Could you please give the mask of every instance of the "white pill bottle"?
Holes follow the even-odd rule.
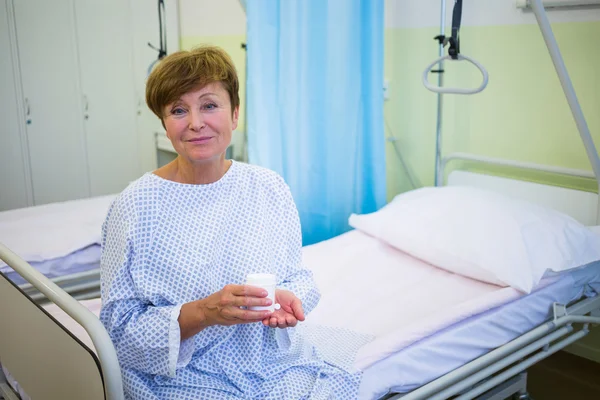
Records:
[[[279,309],[280,305],[275,303],[275,293],[277,282],[277,276],[273,274],[261,273],[255,274],[248,274],[246,280],[246,284],[252,286],[264,288],[268,293],[267,297],[273,302],[270,306],[254,306],[248,308],[251,310],[267,310],[272,312]]]

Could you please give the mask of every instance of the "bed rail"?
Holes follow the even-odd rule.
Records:
[[[453,161],[468,161],[497,166],[510,167],[516,168],[524,170],[534,171],[581,178],[591,179],[595,179],[595,174],[591,171],[554,166],[538,164],[536,163],[516,161],[458,152],[449,154],[442,159],[441,166],[441,172],[443,173],[446,169],[448,164]],[[438,186],[443,185],[443,174],[441,174],[439,183],[438,181]]]
[[[600,295],[589,299],[582,300],[567,308],[558,305],[554,307],[555,313],[554,318],[514,340],[407,394],[397,394],[389,399],[416,400],[421,399],[440,400],[461,394],[457,399],[464,400],[473,399],[510,378],[517,375],[536,363],[562,349],[589,333],[589,324],[600,324],[600,317],[584,315],[596,311],[600,311]],[[575,324],[583,324],[583,329],[576,331],[573,326]]]
[[[85,300],[100,297],[100,269],[97,268],[92,270],[54,278],[50,280],[68,293],[72,297],[77,300]],[[32,284],[28,283],[19,286],[28,296],[38,304],[42,304],[47,301],[46,297]]]
[[[106,400],[123,400],[123,389],[120,370],[116,352],[108,334],[104,327],[96,316],[58,286],[32,267],[0,242],[0,258],[54,303],[81,325],[88,333],[96,349],[103,376]]]

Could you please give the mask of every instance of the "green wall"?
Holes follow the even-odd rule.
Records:
[[[473,96],[444,95],[443,100],[443,154],[459,151],[494,157],[587,170],[591,168],[552,63],[537,25],[506,25],[499,26],[465,27],[461,28],[461,52],[478,60],[486,67],[490,75],[489,86],[482,92]],[[399,140],[396,144],[412,170],[424,186],[433,184],[437,96],[423,87],[421,79],[423,69],[437,57],[437,43],[432,39],[437,33],[437,28],[420,28],[416,29],[388,29],[385,38],[385,76],[390,82],[390,99],[384,104],[387,126]],[[553,28],[595,142],[600,143],[600,47],[595,39],[600,36],[600,22],[554,24]],[[477,86],[481,78],[475,67],[463,62],[446,62],[445,86]],[[392,144],[387,143],[388,197],[410,189]],[[596,185],[591,182],[531,176],[531,180],[554,180],[563,185],[593,190]],[[434,84],[438,79],[433,75],[429,77]]]
[[[459,151],[495,157],[587,170],[591,168],[550,58],[537,25],[502,25],[502,26],[461,27],[461,52],[478,60],[487,68],[490,75],[489,85],[483,92],[472,96],[445,95],[443,99],[443,154]],[[399,139],[396,144],[415,177],[424,185],[433,185],[437,96],[425,89],[421,82],[422,70],[437,57],[437,46],[433,38],[438,32],[438,28],[413,28],[409,29],[385,29],[385,77],[389,80],[390,98],[385,102],[386,136],[391,132]],[[600,144],[600,47],[597,42],[600,32],[600,22],[554,24],[553,28],[594,139]],[[245,52],[240,45],[246,40],[244,35],[183,37],[180,44],[184,50],[200,44],[211,44],[221,46],[231,55],[238,70],[241,84],[241,97],[240,130],[243,130],[245,118]],[[388,198],[411,189],[391,142],[386,142]],[[477,86],[481,76],[473,67],[463,62],[451,62],[446,64],[445,86]],[[595,190],[595,182],[534,175],[529,175],[529,179],[539,181],[552,181],[566,186]],[[516,172],[509,170],[497,170],[498,174],[511,175]],[[436,76],[430,76],[432,82],[437,82]]]

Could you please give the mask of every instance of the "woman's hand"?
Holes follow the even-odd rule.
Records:
[[[192,336],[212,325],[230,325],[260,322],[271,315],[271,311],[254,311],[240,308],[255,306],[268,306],[272,304],[271,300],[266,298],[268,292],[262,288],[245,285],[226,285],[223,289],[203,299],[184,304],[180,312],[179,321],[182,340]]]
[[[273,328],[282,328],[294,327],[300,321],[304,321],[305,319],[301,300],[296,297],[292,292],[285,290],[276,290],[275,297],[276,297],[275,302],[280,304],[280,309],[275,311],[268,317],[264,318],[262,322],[265,326],[269,326]]]
[[[258,322],[271,315],[271,312],[267,310],[256,311],[240,308],[243,307],[248,308],[254,306],[270,306],[273,302],[265,297],[269,294],[262,288],[245,285],[227,285],[221,290],[200,301],[200,304],[209,325],[231,325]]]

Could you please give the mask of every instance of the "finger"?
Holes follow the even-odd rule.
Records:
[[[301,301],[297,298],[296,299],[292,301],[291,305],[293,312],[293,313],[297,320],[302,321],[306,320],[305,319],[304,312],[303,310]]]
[[[278,321],[278,328],[283,329],[287,328],[288,326],[285,320],[286,319],[283,319]]]
[[[243,296],[234,296],[233,304],[239,307],[267,306],[270,306],[272,303],[271,299],[266,298],[262,298]]]
[[[287,303],[283,303],[285,304],[280,304],[281,309],[288,313],[292,314],[294,313],[292,307],[291,309],[291,304]]]
[[[297,319],[293,316],[289,314],[285,316],[285,318],[287,326],[290,327],[295,327],[297,323]]]
[[[273,328],[276,328],[278,324],[278,319],[275,317],[271,317],[270,319],[269,326]]]
[[[224,289],[229,291],[231,293],[236,296],[240,296],[257,297],[262,298],[267,296],[268,292],[264,289],[259,287],[248,285],[235,285],[227,285]]]
[[[270,311],[266,310],[263,311],[245,310],[235,307],[229,307],[225,309],[224,308],[223,313],[226,318],[238,320],[242,323],[247,322],[258,322],[263,320],[269,317],[272,313]]]

